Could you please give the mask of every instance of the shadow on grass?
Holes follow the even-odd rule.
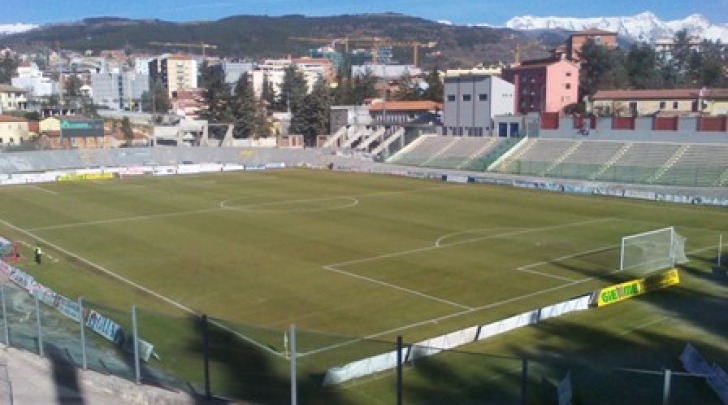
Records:
[[[218,326],[211,322],[207,322],[207,339],[205,339],[205,326],[201,320],[195,320],[199,338],[190,349],[202,358],[205,352],[204,341],[208,342],[207,353],[209,357],[211,395],[207,396],[205,392],[198,393],[200,404],[233,402],[240,400],[263,404],[287,404],[291,402],[290,361],[269,352],[246,341],[229,329]],[[299,375],[297,379],[297,396],[300,403],[346,404],[345,399],[335,390],[323,387],[323,377],[316,375]]]

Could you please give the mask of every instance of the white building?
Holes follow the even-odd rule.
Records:
[[[515,86],[511,83],[494,76],[486,75],[475,75],[465,74],[445,77],[443,113],[443,134],[461,136],[490,136],[494,128],[494,117],[498,115],[509,115],[514,113],[514,100]]]
[[[48,77],[44,77],[43,74],[35,63],[23,62],[17,67],[17,77],[11,78],[11,83],[13,87],[20,88],[26,91],[27,98],[45,97],[49,97],[54,94],[58,94],[58,84]]]
[[[352,78],[369,74],[374,77],[386,80],[397,80],[406,75],[413,77],[421,76],[423,73],[421,69],[412,65],[399,65],[368,64],[364,65],[355,65],[351,67]]]
[[[260,97],[262,91],[265,78],[271,83],[274,93],[280,93],[280,89],[285,77],[285,71],[289,66],[294,65],[297,69],[303,73],[304,78],[307,82],[308,92],[312,90],[315,84],[321,79],[325,79],[327,74],[326,66],[321,63],[315,63],[311,61],[307,61],[304,63],[298,63],[289,59],[278,59],[274,60],[266,60],[251,72],[251,78],[256,96]]]
[[[138,110],[141,105],[140,101],[143,93],[149,91],[149,76],[136,73],[137,72],[124,72],[120,73],[102,73],[90,75],[92,92],[91,93],[94,104],[104,106],[112,110]]]

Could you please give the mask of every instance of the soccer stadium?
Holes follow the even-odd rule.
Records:
[[[728,283],[723,256],[727,226],[728,140],[724,134],[670,133],[670,140],[654,142],[655,132],[616,135],[594,121],[589,136],[576,132],[571,118],[541,118],[539,137],[470,137],[380,132],[364,151],[358,145],[374,133],[346,129],[329,138],[337,145],[346,142],[351,148],[309,148],[163,147],[6,153],[0,155],[0,225],[6,282],[2,291],[4,343],[43,355],[56,347],[78,367],[204,397],[266,403],[388,404],[393,403],[558,403],[565,394],[575,403],[655,403],[669,397],[670,403],[721,403],[721,367],[728,363],[728,325],[724,317]],[[42,248],[42,263],[33,260],[35,248]]]

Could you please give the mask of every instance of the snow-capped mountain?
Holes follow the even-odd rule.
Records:
[[[619,35],[632,40],[652,42],[662,38],[672,38],[677,31],[686,29],[688,34],[696,36],[702,39],[720,40],[724,43],[728,42],[728,26],[711,23],[707,18],[698,14],[691,15],[681,20],[663,21],[650,12],[644,12],[633,16],[584,18],[554,17],[540,17],[530,16],[514,17],[505,24],[509,28],[519,30],[552,29],[560,29],[572,31],[576,31],[594,28],[615,32]]]
[[[0,24],[0,36],[10,34],[18,33],[28,31],[35,28],[38,28],[38,25],[18,23],[13,24]]]

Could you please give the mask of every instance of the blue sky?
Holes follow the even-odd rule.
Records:
[[[31,23],[38,24],[74,21],[89,17],[114,16],[138,19],[151,18],[174,21],[212,20],[235,15],[268,15],[303,14],[309,16],[372,13],[391,11],[433,20],[446,20],[458,24],[488,23],[494,25],[502,25],[510,18],[523,15],[575,17],[622,16],[635,14],[645,11],[651,11],[663,20],[680,19],[695,13],[703,14],[714,23],[728,24],[728,0],[598,0],[594,1],[574,0],[350,0],[159,0],[150,1],[124,0],[3,0],[2,3],[13,3],[12,7],[5,7],[0,16],[0,24],[19,23]]]

